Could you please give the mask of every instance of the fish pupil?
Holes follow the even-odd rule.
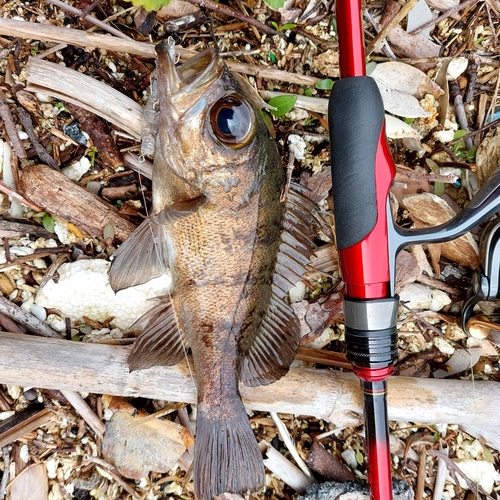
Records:
[[[240,116],[235,112],[235,110],[228,107],[224,107],[219,111],[217,119],[217,124],[222,133],[228,136],[238,137],[239,132],[242,125],[240,120]]]
[[[253,110],[242,98],[232,95],[219,100],[213,107],[210,113],[210,122],[213,134],[218,141],[234,149],[238,149],[247,145],[254,135],[255,129],[255,116]]]

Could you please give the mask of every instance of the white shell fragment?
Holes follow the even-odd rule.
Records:
[[[410,283],[405,285],[400,294],[401,301],[406,303],[407,307],[413,310],[426,310],[439,311],[446,305],[450,304],[451,300],[446,293],[439,290],[434,290],[424,285],[416,283]]]
[[[38,292],[35,302],[38,306],[57,309],[66,317],[70,317],[73,323],[85,316],[101,323],[113,315],[114,319],[110,326],[125,330],[130,327],[137,319],[154,305],[154,301],[148,300],[165,294],[170,286],[171,279],[166,275],[154,279],[145,284],[119,291],[115,294],[109,284],[108,274],[110,262],[99,259],[88,259],[64,264],[58,269],[59,277],[58,284],[51,280]]]
[[[305,151],[307,147],[306,143],[302,137],[296,134],[290,134],[288,137],[289,146],[291,152],[293,152],[295,158],[299,161],[305,159]]]
[[[459,467],[466,476],[473,481],[478,483],[488,494],[492,493],[494,482],[500,480],[500,475],[496,470],[493,463],[483,460],[473,460],[468,459],[464,460],[454,460],[455,464]],[[457,474],[461,487],[467,488],[465,481]]]
[[[84,156],[77,162],[61,170],[68,178],[77,182],[81,179],[84,174],[88,172],[91,167],[91,164],[88,158]]]
[[[468,59],[464,57],[459,57],[452,59],[449,63],[447,68],[447,72],[446,76],[448,81],[452,81],[454,80],[464,73],[468,66]]]

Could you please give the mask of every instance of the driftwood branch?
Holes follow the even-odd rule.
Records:
[[[0,18],[0,35],[14,36],[25,39],[35,39],[59,43],[65,43],[80,47],[95,47],[117,52],[127,53],[148,58],[155,58],[155,46],[147,43],[123,39],[113,36],[96,34],[74,29],[70,29],[49,25],[26,22]],[[263,78],[311,86],[320,80],[319,78],[287,72],[273,68],[242,63],[234,61],[225,61],[231,71],[251,75],[257,75]],[[182,60],[186,60],[193,56],[196,52],[176,46],[177,52]]]
[[[138,396],[187,403],[196,401],[195,384],[192,377],[193,370],[185,362],[173,367],[156,367],[146,370],[129,373],[126,360],[131,348],[101,344],[82,343],[0,332],[0,383],[125,396]],[[470,381],[392,377],[389,381],[389,419],[427,423],[447,422],[480,428],[491,445],[500,447],[500,437],[495,417],[500,396],[500,386],[497,382],[476,381],[473,388]],[[309,415],[334,423],[340,427],[358,423],[362,412],[359,382],[353,374],[324,370],[294,368],[282,379],[271,386],[252,388],[241,386],[243,399],[249,408],[256,410]],[[496,436],[497,442],[490,441],[489,430]]]

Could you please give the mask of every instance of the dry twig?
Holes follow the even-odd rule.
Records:
[[[28,112],[24,109],[20,107],[17,107],[17,113],[19,118],[33,146],[40,161],[46,164],[51,168],[55,170],[60,170],[59,166],[52,157],[39,142],[34,130],[31,118]]]
[[[5,98],[4,94],[0,91],[0,117],[3,121],[6,131],[11,143],[15,153],[18,157],[22,159],[26,159],[27,155],[23,147],[19,138],[17,129],[14,123],[13,117],[7,104]]]

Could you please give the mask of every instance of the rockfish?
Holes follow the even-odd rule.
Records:
[[[157,50],[158,119],[153,172],[153,212],[117,250],[110,270],[110,283],[115,291],[145,282],[170,268],[174,289],[138,321],[144,329],[136,341],[128,363],[132,371],[158,365],[174,365],[183,359],[189,345],[194,361],[197,386],[197,423],[194,462],[194,484],[196,497],[205,500],[226,492],[239,493],[261,489],[265,479],[262,457],[239,393],[238,381],[250,386],[270,384],[286,374],[299,346],[299,321],[284,299],[288,291],[302,276],[314,250],[312,228],[317,218],[314,205],[300,193],[300,186],[291,185],[285,203],[279,200],[286,181],[277,147],[262,117],[254,91],[247,82],[231,74],[215,50],[208,49],[176,68],[172,46],[158,45]]]

